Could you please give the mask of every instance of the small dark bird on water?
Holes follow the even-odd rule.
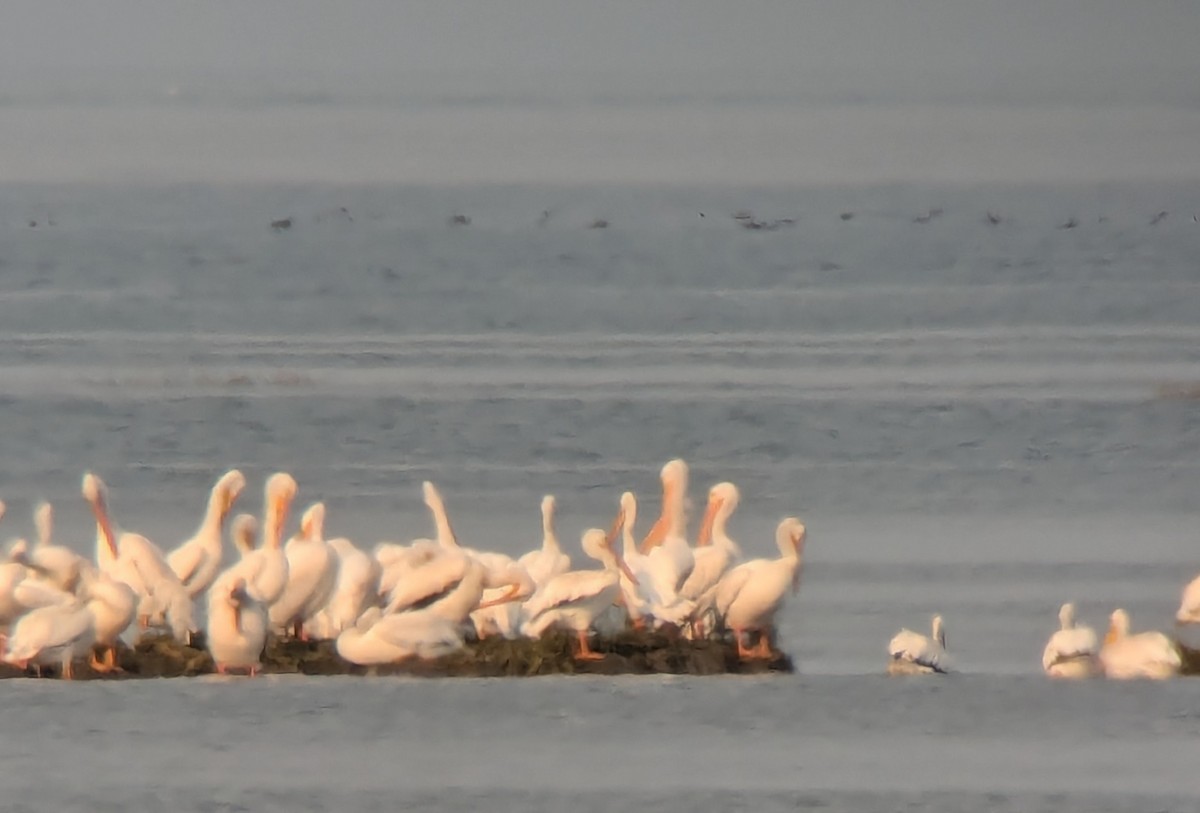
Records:
[[[912,220],[914,223],[925,224],[942,215],[944,211],[940,208],[933,209],[930,209],[926,214],[918,216]]]
[[[1057,228],[1063,230],[1072,229],[1076,228],[1079,224],[1076,218],[1072,217],[1067,221],[1059,225]]]
[[[989,210],[986,214],[987,222],[991,225],[997,225],[1003,221],[1003,218],[999,215]]]
[[[1149,225],[1153,226],[1156,225],[1168,216],[1168,212],[1164,210],[1156,214],[1150,221]]]
[[[271,222],[271,228],[276,231],[282,231],[290,229],[292,225],[292,218],[288,217],[283,219],[275,220]]]

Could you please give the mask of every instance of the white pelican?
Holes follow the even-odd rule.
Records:
[[[246,669],[252,677],[257,674],[266,640],[268,621],[266,609],[248,593],[246,581],[241,575],[215,583],[209,593],[207,636],[207,646],[219,674],[226,674],[229,669]]]
[[[741,560],[740,547],[727,535],[727,522],[738,506],[740,495],[735,485],[729,482],[721,482],[710,488],[708,503],[694,553],[695,567],[680,589],[680,597],[696,603],[715,586],[726,572]],[[697,614],[693,632],[697,637],[703,637],[703,629]],[[697,608],[705,613],[710,608]]]
[[[686,538],[686,523],[684,503],[687,489],[688,469],[684,460],[676,459],[665,464],[661,471],[663,498],[661,515],[642,543],[642,552],[646,557],[643,571],[649,578],[663,606],[668,608],[679,600],[679,591],[694,570],[694,554]]]
[[[129,586],[94,569],[90,565],[80,573],[83,594],[87,599],[87,606],[93,617],[93,646],[104,650],[104,661],[100,661],[93,652],[91,660],[91,667],[102,674],[121,670],[116,662],[116,644],[119,637],[133,622],[138,604],[137,596]]]
[[[409,545],[401,545],[386,542],[376,545],[372,557],[379,563],[380,569],[378,592],[384,604],[389,603],[391,595],[404,578],[412,571],[426,564],[442,553],[442,548],[434,540],[423,539],[415,541]]]
[[[784,603],[789,586],[793,594],[798,591],[803,565],[802,554],[807,535],[805,526],[796,517],[789,517],[781,521],[776,530],[776,543],[780,551],[779,559],[755,559],[736,566],[727,572],[716,585],[712,599],[716,612],[734,634],[740,658],[772,658],[770,639],[775,616]],[[760,632],[758,648],[749,651],[743,643],[743,634],[746,630]]]
[[[144,536],[123,531],[118,534],[108,515],[105,483],[100,478],[90,472],[84,475],[82,491],[96,518],[99,544],[106,552],[107,565],[101,564],[101,571],[131,587],[139,598],[138,617],[144,629],[151,617],[164,613],[175,638],[185,643],[197,629],[193,620],[191,599],[157,547]]]
[[[37,566],[29,560],[27,541],[18,538],[10,547],[7,561],[0,564],[0,631],[30,610],[51,605],[68,604],[75,600],[74,594],[61,589],[51,580],[42,577]]]
[[[593,528],[583,533],[582,548],[590,557],[604,564],[603,570],[570,571],[552,578],[524,605],[527,620],[522,629],[523,634],[530,637],[539,637],[551,626],[565,627],[575,631],[578,643],[577,660],[599,660],[604,656],[592,651],[588,643],[588,630],[599,615],[612,605],[620,594],[620,572],[624,573],[636,585],[637,579],[613,548],[614,534]]]
[[[1130,615],[1123,609],[1117,609],[1111,614],[1110,627],[1100,651],[1099,658],[1106,677],[1116,679],[1130,679],[1139,678],[1166,679],[1178,674],[1182,667],[1182,658],[1178,647],[1161,632],[1146,632],[1130,635]]]
[[[636,629],[643,629],[649,620],[655,628],[667,623],[682,627],[694,610],[694,603],[675,596],[660,596],[647,557],[638,551],[634,535],[637,512],[637,500],[633,493],[626,491],[620,497],[620,509],[611,532],[613,536],[620,529],[623,540],[622,560],[626,567],[620,573],[621,606],[605,612],[598,621],[604,632],[611,633],[624,628],[627,620]],[[624,574],[628,572],[633,575],[633,579]]]
[[[195,534],[167,555],[169,565],[183,584],[189,596],[194,599],[209,588],[219,572],[222,560],[224,523],[234,503],[245,487],[246,481],[241,472],[235,469],[228,472],[218,479],[211,492],[205,516]]]
[[[269,477],[266,485],[263,530],[263,543],[261,547],[243,553],[242,559],[223,572],[209,592],[223,579],[233,580],[239,577],[245,579],[248,593],[267,607],[279,599],[288,581],[288,560],[282,548],[282,535],[290,506],[297,492],[297,483],[288,473],[278,472]]]
[[[524,567],[537,586],[541,586],[554,576],[567,572],[570,568],[570,557],[562,551],[555,532],[554,523],[556,500],[553,495],[547,495],[542,498],[541,507],[543,526],[543,539],[541,548],[524,554],[518,559],[518,563]]]
[[[24,669],[31,663],[38,666],[61,665],[63,679],[73,679],[73,662],[84,656],[90,649],[94,640],[94,619],[86,604],[78,599],[66,604],[56,604],[31,610],[14,624],[7,642],[3,660]]]
[[[50,502],[41,502],[35,510],[34,521],[37,532],[37,542],[29,554],[29,561],[52,582],[63,591],[74,592],[82,570],[88,565],[87,560],[68,548],[53,544],[53,510]]]
[[[311,635],[319,639],[334,639],[344,630],[351,627],[377,596],[381,567],[373,557],[355,546],[347,539],[343,537],[326,542],[337,558],[337,577],[333,592],[324,608],[312,618],[305,621],[306,628],[311,627]]]
[[[1198,576],[1185,587],[1182,596],[1181,603],[1176,615],[1176,619],[1179,624],[1200,624],[1200,576]]]
[[[360,665],[375,665],[401,662],[410,658],[431,659],[453,652],[464,647],[458,624],[428,610],[385,615],[376,607],[365,612],[356,623],[339,634],[336,643],[337,653],[347,661]]]
[[[243,513],[235,517],[231,524],[231,537],[235,548],[238,552],[240,558],[244,558],[255,550],[258,527],[258,520],[252,515]]]
[[[337,556],[323,540],[325,505],[317,501],[302,516],[300,532],[289,540],[285,548],[288,565],[287,583],[281,595],[268,609],[270,623],[274,629],[293,629],[295,637],[308,640],[302,623],[323,608],[331,595],[337,579]]]
[[[903,627],[891,640],[888,647],[889,657],[888,675],[904,675],[942,673],[947,673],[947,660],[945,638],[942,616],[935,614],[932,618],[931,638]]]
[[[1042,663],[1047,676],[1061,678],[1082,678],[1091,677],[1100,673],[1099,664],[1097,660],[1098,643],[1095,631],[1087,626],[1076,625],[1074,617],[1074,605],[1068,602],[1062,605],[1059,614],[1061,628],[1052,634],[1044,649]]]
[[[524,566],[517,562],[511,561],[503,566],[486,569],[483,590],[478,607],[470,613],[470,619],[475,627],[477,637],[482,639],[494,634],[499,634],[510,640],[519,636],[522,617],[522,603],[533,595],[537,588],[537,584]]]

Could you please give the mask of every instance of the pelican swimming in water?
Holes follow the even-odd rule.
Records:
[[[211,491],[205,515],[195,534],[167,555],[168,563],[184,586],[189,596],[194,599],[209,588],[219,573],[223,554],[223,537],[225,520],[246,484],[245,478],[241,472],[235,469],[228,472],[218,479]]]
[[[1051,677],[1073,679],[1091,677],[1101,673],[1097,658],[1098,642],[1095,631],[1091,627],[1075,624],[1074,605],[1068,602],[1062,605],[1059,613],[1060,629],[1053,633],[1045,646],[1042,660],[1044,671]]]
[[[927,637],[903,627],[891,640],[888,646],[889,660],[888,675],[904,675],[946,673],[948,664],[943,621],[941,615],[936,614],[932,617],[931,636]]]
[[[770,639],[775,617],[784,604],[789,590],[794,594],[798,591],[803,567],[803,554],[807,533],[805,525],[794,516],[780,521],[776,531],[776,543],[781,555],[775,559],[754,559],[730,569],[711,590],[711,597],[706,597],[703,603],[711,603],[726,627],[733,631],[740,658],[769,659],[773,656]],[[751,631],[759,632],[758,646],[753,650],[746,648],[742,634]]]
[[[175,638],[184,643],[198,629],[194,624],[192,602],[185,589],[156,546],[145,537],[138,534],[118,530],[107,513],[107,488],[99,477],[89,472],[83,477],[82,492],[96,519],[98,540],[106,553],[100,567],[101,571],[132,588],[139,598],[138,617],[142,627],[147,627],[152,617],[164,614]]]
[[[300,532],[289,540],[285,548],[288,567],[287,583],[280,597],[269,606],[268,612],[271,625],[276,629],[293,629],[295,637],[306,640],[307,636],[303,627],[304,620],[314,615],[325,606],[336,584],[337,574],[337,556],[325,542],[323,536],[325,505],[319,502],[312,505],[302,516]]]
[[[1138,678],[1165,679],[1178,675],[1182,667],[1182,658],[1178,647],[1161,632],[1146,632],[1130,635],[1130,617],[1124,609],[1113,610],[1110,620],[1110,627],[1099,654],[1099,659],[1106,677],[1114,679],[1134,679]]]
[[[251,677],[257,675],[266,640],[268,621],[266,608],[249,594],[245,578],[239,575],[227,580],[219,580],[209,592],[207,635],[207,646],[219,674],[225,674],[231,669],[246,669]]]
[[[556,507],[556,498],[550,494],[542,498],[541,507],[543,526],[543,541],[540,549],[525,553],[518,559],[518,563],[525,568],[529,575],[539,587],[555,576],[570,570],[570,557],[562,551],[554,527],[554,518]]]
[[[297,482],[287,473],[277,472],[268,479],[265,490],[265,498],[262,547],[244,552],[241,559],[222,573],[210,588],[210,592],[224,579],[232,580],[240,577],[245,580],[248,593],[265,606],[270,607],[282,594],[288,582],[288,560],[282,546],[282,536],[291,504],[297,493]],[[230,588],[221,586],[222,591]]]
[[[1176,615],[1177,624],[1200,624],[1200,576],[1196,576],[1184,589],[1179,608]]]
[[[524,609],[527,619],[522,629],[523,634],[530,637],[539,637],[552,626],[559,626],[575,631],[579,648],[575,657],[581,660],[602,660],[602,655],[591,650],[588,641],[588,631],[598,616],[620,596],[620,573],[624,574],[636,586],[638,579],[613,548],[615,533],[593,528],[583,533],[582,544],[584,552],[604,565],[602,570],[569,571],[551,579],[525,604]]]

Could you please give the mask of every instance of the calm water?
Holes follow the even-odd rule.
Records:
[[[540,542],[539,497],[558,495],[562,540],[610,522],[623,489],[643,498],[643,530],[657,509],[657,469],[672,456],[692,464],[693,524],[710,484],[730,478],[743,490],[731,531],[749,555],[770,555],[776,521],[797,513],[810,527],[803,588],[781,617],[781,640],[801,672],[784,678],[453,681],[281,679],[76,685],[12,680],[0,687],[1,750],[0,795],[14,809],[342,810],[765,809],[1094,812],[1196,809],[1194,744],[1200,731],[1200,684],[1055,686],[1040,676],[1040,650],[1065,599],[1096,627],[1123,605],[1138,628],[1169,629],[1181,586],[1200,569],[1200,160],[1193,84],[1197,23],[1182,10],[1127,19],[1119,3],[1090,3],[1086,15],[1041,14],[1033,31],[990,11],[988,43],[952,13],[936,44],[930,14],[878,10],[880,26],[911,46],[881,49],[830,4],[681,16],[654,10],[614,34],[618,15],[588,12],[595,43],[571,42],[583,23],[529,2],[544,30],[479,9],[459,19],[433,5],[410,25],[366,26],[388,40],[331,24],[326,34],[351,61],[339,68],[290,50],[304,17],[277,5],[257,47],[229,52],[225,72],[200,68],[227,28],[209,8],[178,32],[162,18],[45,51],[0,31],[0,495],[9,505],[0,536],[29,535],[34,501],[55,501],[60,541],[90,551],[92,535],[77,489],[87,468],[107,478],[117,520],[169,547],[191,533],[213,479],[237,465],[253,484],[238,508],[259,512],[264,476],[282,467],[297,475],[301,501],[326,500],[329,532],[364,544],[428,534],[419,482],[437,481],[465,543],[518,553]],[[901,625],[921,628],[941,611],[960,674],[934,683],[883,679],[884,644]],[[674,47],[652,33],[664,21],[716,39],[727,51]],[[120,17],[79,7],[71,25],[102,33]],[[538,30],[538,49],[499,48]],[[462,37],[460,50],[432,48],[449,30]]]

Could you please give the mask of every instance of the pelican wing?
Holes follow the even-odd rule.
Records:
[[[593,597],[614,584],[615,575],[609,571],[601,570],[567,572],[555,577],[546,583],[524,606],[527,617],[531,619],[547,611],[565,606],[575,602]]]
[[[1182,623],[1200,623],[1200,575],[1190,583],[1184,589],[1180,606],[1176,616],[1178,621]]]
[[[732,561],[728,551],[715,545],[697,549],[694,554],[694,567],[679,591],[680,596],[693,600],[697,599],[719,581],[728,569]]]
[[[26,608],[31,609],[67,604],[74,599],[73,594],[63,591],[51,582],[30,578],[24,578],[16,587],[13,592],[15,602]]]
[[[1043,654],[1043,668],[1047,670],[1056,663],[1077,658],[1097,655],[1098,643],[1095,631],[1088,627],[1081,626],[1070,629],[1056,631],[1048,641]]]
[[[194,540],[184,544],[170,553],[166,558],[167,563],[181,583],[187,585],[208,561],[211,556],[199,541]]]
[[[756,572],[767,560],[752,560],[729,570],[720,580],[717,584],[714,598],[712,603],[719,615],[723,618],[739,594]]]
[[[465,556],[453,554],[444,554],[438,556],[427,564],[413,570],[402,578],[394,587],[389,597],[385,612],[390,615],[434,600],[458,583],[466,573],[469,561]]]
[[[414,653],[424,657],[430,657],[429,652],[438,653],[444,649],[450,651],[462,647],[463,641],[454,624],[435,614],[421,611],[384,616],[372,628],[372,633],[381,640],[391,645]]]
[[[84,606],[72,607],[53,605],[30,612],[15,624],[9,646],[10,656],[15,659],[29,658],[44,650],[68,644],[86,633],[93,623],[92,616]]]

